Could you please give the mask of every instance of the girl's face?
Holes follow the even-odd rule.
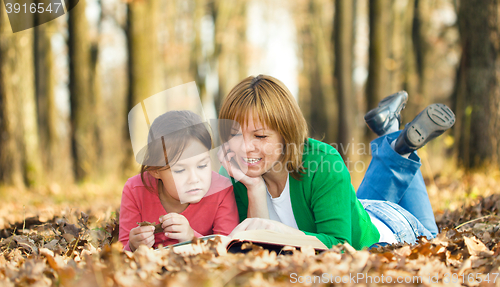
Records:
[[[179,160],[168,169],[158,170],[159,177],[162,181],[168,196],[178,201],[182,204],[187,203],[197,203],[204,197],[210,188],[212,172],[211,169],[211,161],[209,151],[199,140],[191,140],[185,148]]]
[[[236,153],[234,158],[241,169],[247,176],[253,177],[257,177],[269,172],[282,172],[286,167],[279,163],[283,150],[283,141],[281,135],[276,131],[266,127],[256,119],[253,118],[253,113],[249,113],[246,126],[233,127],[231,134],[232,138],[228,142],[230,150]]]

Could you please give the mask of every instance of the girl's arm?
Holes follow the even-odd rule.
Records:
[[[119,218],[119,240],[124,246],[124,250],[132,251],[129,245],[129,236],[131,229],[137,227],[137,222],[141,222],[141,212],[132,194],[132,189],[129,181],[128,180],[124,187],[122,195],[121,202]]]
[[[224,196],[220,196],[220,200],[216,215],[215,216],[213,226],[213,234],[229,235],[232,231],[239,223],[238,212],[232,186],[220,192]]]

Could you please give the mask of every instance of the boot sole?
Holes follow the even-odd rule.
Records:
[[[453,126],[455,122],[455,115],[445,104],[432,104],[422,111],[408,126],[405,138],[406,144],[411,148],[417,149],[421,147],[431,140],[440,135]]]

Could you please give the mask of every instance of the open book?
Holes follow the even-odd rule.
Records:
[[[211,235],[199,238],[201,240],[207,240],[213,238],[219,237],[222,244],[226,249],[228,251],[232,253],[245,252],[244,248],[242,248],[244,243],[250,243],[264,247],[266,249],[273,250],[278,253],[286,246],[295,247],[299,249],[302,247],[308,246],[312,247],[317,251],[329,250],[320,240],[313,236],[305,235],[289,235],[270,230],[247,230],[236,233],[232,238],[227,236],[219,235]],[[165,247],[167,248],[173,248],[174,253],[185,254],[189,254],[196,253],[194,244],[190,241],[187,241]]]

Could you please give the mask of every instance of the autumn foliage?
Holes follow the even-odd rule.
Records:
[[[500,195],[495,194],[484,198],[478,198],[471,204],[450,212],[439,213],[437,217],[441,233],[431,241],[423,239],[416,245],[403,244],[356,251],[348,244],[336,246],[324,253],[316,254],[313,249],[291,250],[284,254],[277,254],[255,246],[249,246],[248,253],[228,254],[216,240],[197,243],[197,255],[179,255],[168,249],[157,251],[142,246],[134,253],[122,250],[122,246],[117,240],[118,224],[117,213],[113,212],[109,218],[102,220],[93,215],[75,211],[51,218],[31,217],[0,230],[0,281],[6,286],[193,286],[277,286],[310,281],[314,285],[337,283],[348,285],[386,283],[390,280],[402,280],[401,284],[411,285],[423,283],[452,283],[473,286],[499,284],[500,250]]]

